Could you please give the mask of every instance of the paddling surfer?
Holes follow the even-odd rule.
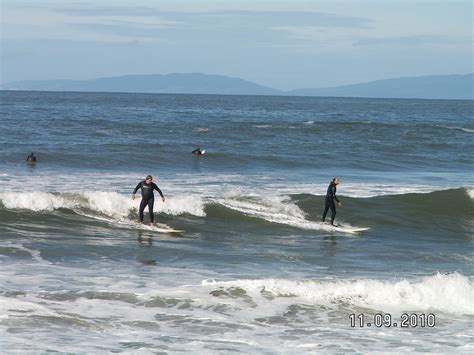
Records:
[[[26,162],[29,164],[35,164],[37,160],[36,155],[35,157],[33,152],[26,158]]]
[[[198,148],[192,151],[191,153],[194,155],[203,155],[204,153],[203,149],[202,151],[200,147],[198,147]]]

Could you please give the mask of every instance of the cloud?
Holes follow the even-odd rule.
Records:
[[[425,45],[449,45],[472,44],[473,40],[472,37],[464,36],[449,36],[441,35],[437,36],[433,35],[421,35],[417,36],[390,37],[378,38],[363,38],[358,40],[353,43],[354,46],[370,46],[374,47],[379,46],[383,46],[392,47],[396,46],[415,47]]]
[[[134,23],[142,22],[141,18],[145,21],[151,24],[150,18],[154,17],[159,18],[164,25],[173,25],[182,24],[219,27],[220,26],[250,25],[252,27],[285,26],[306,26],[329,27],[350,27],[365,28],[373,22],[370,19],[310,11],[252,11],[246,10],[206,11],[202,10],[198,12],[174,11],[165,11],[158,8],[139,7],[129,8],[119,8],[116,7],[107,9],[106,8],[94,9],[57,9],[53,11],[62,13],[75,18],[89,18],[89,21],[100,22],[109,17],[118,19],[126,17],[133,18]]]
[[[200,14],[203,19],[213,19],[228,23],[251,25],[252,27],[297,26],[330,27],[350,27],[354,28],[367,27],[371,22],[371,20],[363,18],[337,15],[311,11],[223,11],[221,12],[212,12]],[[192,17],[196,17],[195,13]]]
[[[5,17],[3,39],[25,40],[30,39],[63,40],[101,42],[123,42],[152,41],[196,44],[197,43],[221,46],[237,41],[243,46],[258,46],[264,45],[271,46],[286,45],[290,41],[304,41],[321,35],[319,28],[364,29],[371,25],[371,20],[357,17],[310,11],[217,10],[211,10],[205,7],[198,12],[194,10],[186,12],[186,8],[180,11],[163,11],[159,5],[152,7],[140,5],[132,6],[122,3],[106,6],[81,3],[72,6],[68,3],[47,2],[42,5],[9,6]]]
[[[175,27],[180,24],[175,21],[167,20],[154,15],[148,16],[118,15],[108,16],[104,15],[92,16],[74,16],[45,9],[19,8],[9,8],[7,12],[8,16],[4,15],[2,26],[2,40],[33,40],[37,39],[50,40],[69,40],[76,41],[109,42],[115,43],[119,42],[142,41],[159,41],[164,40],[155,34],[157,30]]]

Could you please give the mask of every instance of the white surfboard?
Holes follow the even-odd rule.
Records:
[[[185,232],[184,230],[180,230],[174,229],[171,227],[165,224],[159,223],[151,224],[135,222],[136,223],[133,223],[137,228],[149,231],[153,231],[163,233],[181,233]]]
[[[367,227],[361,227],[342,225],[338,225],[340,226],[333,226],[331,230],[336,231],[344,233],[354,234],[365,231],[371,229]]]
[[[174,229],[169,226],[165,225],[167,224],[156,223],[155,225],[151,225],[149,226],[151,230],[155,230],[159,232],[166,233],[181,233],[185,232],[184,230],[180,230]]]
[[[82,215],[91,218],[103,221],[115,226],[119,226],[127,228],[136,228],[151,231],[155,231],[163,233],[184,233],[184,230],[178,230],[171,227],[165,224],[157,223],[153,225],[148,224],[144,224],[137,222],[126,220],[119,220],[103,217],[87,214],[81,214]]]

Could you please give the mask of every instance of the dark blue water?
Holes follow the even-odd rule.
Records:
[[[262,352],[392,351],[472,351],[472,299],[474,203],[473,101],[242,96],[19,92],[0,91],[0,324],[4,348],[13,351],[125,352],[129,351]],[[399,322],[403,312],[436,315],[436,327],[351,328],[348,315],[361,312],[372,318],[377,312],[388,313]],[[138,201],[130,198],[133,187],[149,173],[166,195],[166,202],[155,201],[158,226],[136,225]],[[339,229],[320,222],[327,185],[336,174],[342,180],[337,192],[342,202],[336,218]],[[39,162],[28,166],[24,158],[33,151]],[[189,154],[196,146],[207,150],[203,157]],[[354,233],[354,227],[370,229]]]

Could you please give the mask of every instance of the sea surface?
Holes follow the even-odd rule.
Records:
[[[474,225],[474,101],[195,95],[79,93],[0,91],[0,353],[25,353],[221,353],[436,352],[474,352],[473,247]],[[166,202],[155,199],[156,220],[183,233],[166,233],[154,226],[136,224],[139,200],[131,200],[132,188],[149,173],[166,196]],[[342,179],[337,192],[343,205],[336,216],[339,230],[321,222],[325,191],[334,175]],[[25,157],[33,151],[39,160],[35,165],[26,165]],[[352,226],[371,229],[349,234],[339,228]],[[207,150],[204,156],[194,156],[189,152],[198,147]]]

